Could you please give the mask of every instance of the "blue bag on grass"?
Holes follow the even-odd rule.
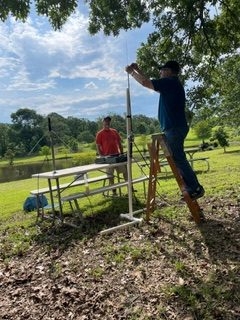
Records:
[[[37,209],[38,208],[36,207],[42,208],[48,205],[48,201],[45,195],[40,195],[38,198],[36,196],[30,196],[26,198],[23,205],[23,209],[25,212],[29,212],[33,211]],[[39,203],[37,207],[37,199],[38,199]]]

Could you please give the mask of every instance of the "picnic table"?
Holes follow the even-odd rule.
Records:
[[[53,213],[57,210],[55,209],[58,208],[60,220],[64,221],[63,203],[68,201],[73,211],[73,204],[78,211],[80,211],[78,203],[79,199],[106,192],[128,186],[128,181],[120,182],[118,181],[111,185],[104,183],[109,180],[109,176],[106,173],[106,169],[113,166],[115,168],[119,166],[126,165],[126,162],[119,162],[121,163],[103,164],[96,164],[96,163],[59,170],[33,174],[32,177],[36,179],[46,179],[48,186],[44,188],[40,188],[30,191],[32,195],[39,197],[43,194],[49,193],[50,197],[50,208]],[[132,180],[132,184],[143,182],[145,191],[145,183],[148,179],[148,176],[142,176]],[[84,188],[83,191],[71,194],[69,194],[69,188],[80,186],[81,184]],[[70,182],[61,184],[61,179],[67,177],[71,177]],[[44,217],[42,210],[43,208],[38,207],[37,212],[38,216]],[[89,176],[90,172],[95,172],[94,178]],[[95,183],[102,181],[103,185],[100,187]],[[82,175],[81,179],[77,178]],[[55,204],[55,197],[57,201]],[[55,192],[57,196],[54,196]],[[68,191],[67,196],[66,191]]]
[[[194,167],[194,162],[199,161],[204,161],[206,163],[207,167],[206,166],[206,171],[209,171],[210,169],[210,165],[208,159],[210,158],[206,157],[202,157],[204,156],[198,157],[194,157],[194,155],[198,152],[202,150],[198,147],[188,147],[190,148],[185,148],[184,150],[188,157],[188,159],[193,169]]]
[[[210,158],[202,156],[200,157],[195,157],[196,153],[200,152],[202,150],[198,147],[188,147],[184,149],[184,150],[191,165],[194,170],[194,162],[199,161],[205,162],[206,164],[206,171],[207,173],[210,169],[210,165],[208,159]],[[160,167],[163,167],[168,166],[168,162],[167,162],[164,154],[161,150],[159,153],[159,159]],[[148,165],[149,165],[149,155],[148,155],[144,157],[146,159],[145,163],[142,163],[141,166],[144,167]]]

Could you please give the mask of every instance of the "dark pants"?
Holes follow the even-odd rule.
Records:
[[[188,161],[186,157],[186,155],[184,151],[184,140],[186,137],[188,132],[188,128],[176,128],[165,131],[164,133],[166,137],[166,142],[172,153],[172,156],[180,174],[185,182],[187,191],[191,193],[192,192],[196,190],[199,186],[200,185],[199,183],[196,175]]]

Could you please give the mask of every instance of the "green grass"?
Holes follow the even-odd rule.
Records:
[[[197,228],[194,223],[187,220],[189,213],[186,205],[178,205],[180,192],[170,170],[161,173],[157,184],[157,201],[165,204],[156,209],[149,225],[144,225],[110,235],[99,236],[99,230],[120,224],[119,214],[128,212],[128,197],[115,199],[98,195],[81,201],[81,208],[84,214],[84,225],[81,230],[59,225],[53,226],[48,220],[36,225],[36,212],[24,213],[22,209],[23,203],[30,190],[46,186],[46,181],[31,179],[0,184],[0,261],[7,271],[12,270],[14,262],[18,273],[18,266],[26,260],[25,267],[27,271],[36,268],[35,259],[37,256],[37,264],[45,267],[42,279],[38,273],[39,286],[48,282],[48,278],[54,281],[56,287],[66,283],[69,287],[69,279],[80,288],[84,288],[84,295],[88,294],[89,302],[93,300],[93,292],[102,292],[111,301],[119,301],[122,296],[122,307],[116,311],[115,315],[124,310],[128,310],[128,319],[164,319],[169,319],[174,312],[178,319],[199,319],[212,320],[217,319],[236,320],[239,303],[239,272],[238,227],[236,217],[240,202],[240,144],[227,148],[226,154],[221,147],[211,151],[199,152],[196,157],[209,157],[210,171],[204,172],[203,162],[193,163],[200,181],[206,189],[206,196],[198,201],[208,215],[207,223]],[[145,207],[146,201],[143,196],[142,184],[137,184],[137,199],[132,200],[134,208]],[[14,290],[25,290],[23,282],[17,283],[18,277],[14,283]],[[193,134],[187,142],[188,146],[199,145]],[[24,310],[26,300],[25,293],[21,291],[21,303]],[[140,174],[140,169],[135,163],[132,174],[136,176]],[[68,218],[70,208],[64,207]],[[7,279],[7,285],[3,290],[12,284]],[[32,287],[36,286],[34,277]],[[143,169],[148,175],[148,168]],[[13,297],[8,292],[9,300]],[[40,302],[36,308],[42,307]],[[105,315],[110,312],[106,308]],[[110,305],[104,302],[104,306]]]
[[[4,233],[7,229],[11,244],[15,237],[17,243],[20,241],[26,242],[27,234],[30,236],[39,232],[35,227],[36,217],[36,212],[24,213],[22,209],[24,201],[29,194],[30,190],[40,188],[46,186],[46,181],[33,179],[29,179],[3,183],[0,184],[0,231]],[[199,152],[196,157],[209,157],[210,168],[210,172],[204,172],[205,164],[201,162],[195,162],[194,167],[198,174],[199,181],[204,187],[206,191],[206,197],[228,196],[228,189],[239,191],[240,150],[239,146],[227,147],[227,151],[225,154],[222,148],[218,148],[210,151]],[[101,194],[81,201],[81,207],[86,216],[94,216],[96,220],[96,213],[106,212],[110,211],[112,215],[118,215],[120,213],[128,212],[128,203],[126,197],[117,202],[110,199],[103,198]],[[177,201],[180,194],[176,182],[168,168],[168,173],[162,172],[158,181],[157,190],[157,196],[162,199],[172,202]],[[143,196],[143,188],[141,183],[135,186],[138,189],[137,196],[140,202],[136,203],[136,208],[145,206],[145,200]],[[156,210],[155,214],[164,214],[171,217],[176,216],[176,211],[173,206],[168,206],[160,210]],[[133,167],[133,176],[142,175],[141,169],[146,174],[148,174],[148,168],[140,169],[136,164]],[[198,145],[199,142],[191,131],[186,145]],[[70,210],[70,208],[65,207],[66,212]],[[126,187],[123,193],[127,194]],[[22,231],[28,228],[28,232]]]
[[[196,157],[209,157],[210,171],[206,173],[200,171],[205,169],[205,164],[200,161],[194,163],[194,167],[197,172],[199,172],[199,180],[204,186],[209,196],[220,194],[223,194],[228,187],[233,185],[234,186],[239,184],[239,180],[237,174],[240,168],[240,155],[239,146],[227,148],[227,152],[223,154],[223,149],[219,148],[209,151],[199,152]],[[33,179],[33,178],[11,182],[1,183],[0,186],[0,221],[8,219],[17,212],[21,212],[24,200],[29,194],[30,190],[40,188],[46,186],[46,181]],[[170,173],[166,176],[163,170],[162,177],[159,181],[158,193],[165,194],[169,197],[176,195],[176,184]],[[188,140],[188,144],[192,144],[192,141],[196,141],[194,136],[192,140]],[[143,171],[148,175],[148,169],[144,167]],[[140,170],[135,166],[133,173]]]

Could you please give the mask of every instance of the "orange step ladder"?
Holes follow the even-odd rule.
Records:
[[[197,201],[192,199],[189,194],[186,190],[186,186],[182,177],[179,173],[166,142],[165,134],[153,134],[152,137],[152,143],[148,145],[150,156],[150,166],[149,181],[147,202],[146,211],[146,220],[149,221],[151,213],[153,213],[156,207],[156,192],[157,176],[160,171],[159,156],[159,152],[160,146],[166,158],[175,178],[184,198],[185,201],[190,211],[195,222],[198,224],[202,221],[203,217],[202,211]]]

